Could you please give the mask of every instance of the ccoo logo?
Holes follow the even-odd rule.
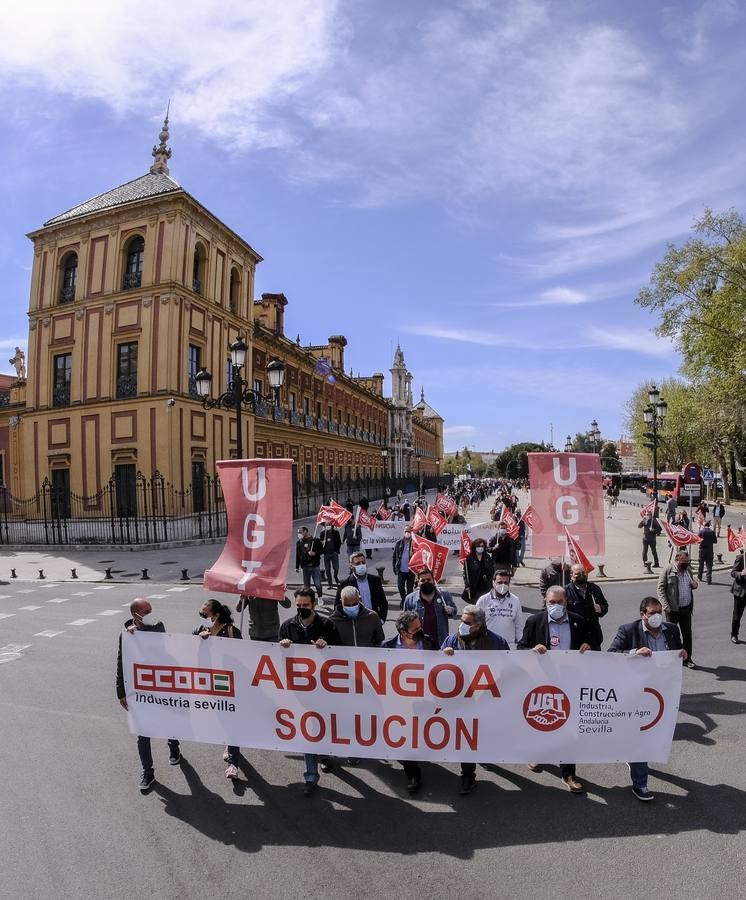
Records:
[[[544,732],[553,731],[563,726],[570,715],[570,702],[568,697],[560,688],[550,685],[541,685],[530,691],[525,698],[523,704],[523,714],[528,724],[537,730]]]

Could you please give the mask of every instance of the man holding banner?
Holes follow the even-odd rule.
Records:
[[[674,564],[669,566],[661,573],[658,583],[657,593],[665,614],[668,621],[680,627],[683,646],[687,655],[684,659],[684,665],[692,669],[696,668],[692,655],[692,619],[694,603],[693,592],[698,586],[698,582],[691,569],[689,556],[686,551],[680,550],[676,553]]]

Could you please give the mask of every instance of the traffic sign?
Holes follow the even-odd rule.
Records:
[[[693,484],[687,483],[682,485],[682,489],[683,493],[688,494],[695,495],[700,493],[700,488],[699,484]]]
[[[702,469],[697,463],[691,462],[684,467],[683,475],[683,479],[686,484],[698,484],[702,477]]]
[[[714,470],[710,468],[704,468],[702,477],[705,482],[714,482],[715,478]]]

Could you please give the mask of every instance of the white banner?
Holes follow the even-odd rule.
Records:
[[[402,538],[405,527],[411,524],[403,521],[377,521],[373,531],[361,526],[362,546],[366,549],[380,549],[393,548],[398,540]],[[453,550],[459,550],[460,534],[466,529],[473,539],[480,537],[488,541],[496,535],[498,527],[497,523],[481,523],[473,525],[447,525],[437,538],[437,542]]]
[[[238,640],[138,632],[123,635],[123,661],[131,731],[136,734],[274,750],[360,757],[445,761],[506,762],[604,762],[638,760],[665,762],[669,756],[680,696],[682,666],[677,652],[656,652],[649,658],[599,652],[553,651],[541,656],[531,651],[458,651],[450,657],[440,652],[301,646],[284,649],[278,645]]]

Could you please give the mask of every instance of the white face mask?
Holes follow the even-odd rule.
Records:
[[[647,622],[649,627],[655,630],[659,628],[663,622],[663,617],[661,613],[656,613],[649,616]]]
[[[463,621],[459,625],[458,632],[460,636],[465,637],[470,635],[471,631],[471,626]]]
[[[495,591],[498,595],[502,596],[506,595],[509,591],[509,585],[502,583],[498,583],[494,585]]]
[[[141,624],[147,627],[151,627],[157,624],[157,620],[151,611],[143,616],[141,616]]]
[[[554,621],[560,621],[564,617],[565,613],[565,609],[564,605],[560,604],[549,604],[547,608],[549,617]]]
[[[485,549],[483,545],[479,545],[475,548],[475,552],[480,555],[484,553],[484,549]]]

